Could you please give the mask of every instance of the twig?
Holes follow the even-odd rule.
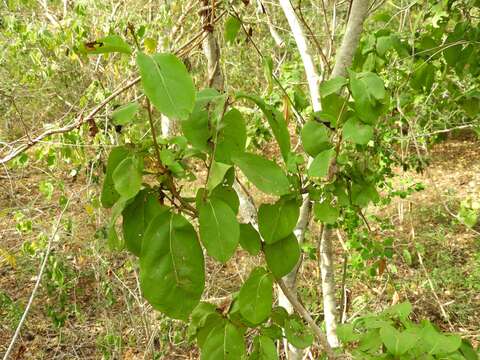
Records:
[[[325,351],[327,355],[328,359],[336,359],[337,357],[334,353],[321,329],[320,328],[313,319],[308,311],[304,307],[293,293],[287,287],[282,279],[276,279],[277,284],[281,289],[284,294],[290,302],[295,310],[308,324],[313,331],[320,344]]]
[[[59,228],[61,220],[70,202],[71,198],[70,197],[67,201],[58,218],[51,236],[48,241],[47,245],[41,265],[37,277],[36,282],[33,289],[29,299],[26,307],[18,324],[14,334],[11,340],[8,348],[4,355],[3,360],[7,360],[11,352],[20,333],[22,327],[27,317],[29,311],[34,299],[40,285],[43,274],[49,257],[53,240],[55,238]]]

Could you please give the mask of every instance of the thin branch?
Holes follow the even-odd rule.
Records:
[[[336,359],[337,357],[334,353],[321,329],[320,328],[313,319],[308,311],[304,307],[301,303],[297,298],[285,284],[282,279],[276,279],[276,282],[292,305],[294,309],[308,324],[313,331],[320,344],[325,351],[329,359]]]

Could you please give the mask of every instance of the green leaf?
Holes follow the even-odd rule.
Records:
[[[289,182],[287,177],[279,166],[274,162],[257,155],[249,153],[245,153],[241,154],[238,154],[232,158],[233,163],[238,166],[248,179],[250,181],[260,190],[269,194],[281,196],[290,192],[289,187]]]
[[[209,255],[218,261],[223,263],[227,262],[234,253],[239,241],[240,231],[239,226],[235,214],[229,206],[222,200],[215,198],[210,198],[200,204],[198,209],[199,213],[199,223],[200,237]]]
[[[195,101],[195,90],[193,82],[184,64],[178,58],[171,54],[166,53],[162,54],[157,54],[152,57],[140,52],[137,55],[137,64],[140,70],[144,92],[156,108],[162,113],[170,118],[184,120],[188,118],[194,107]]]
[[[388,50],[392,49],[394,46],[394,41],[391,36],[381,36],[377,38],[376,49],[376,51],[379,56],[384,57]]]
[[[340,91],[342,87],[348,84],[348,80],[342,76],[338,76],[338,77],[333,78],[326,81],[320,84],[320,93],[322,97],[325,97],[331,94],[336,93]]]
[[[416,334],[408,330],[401,332],[397,330],[390,325],[384,325],[380,330],[380,336],[382,341],[390,353],[397,356],[404,354],[414,346],[418,340]]]
[[[225,40],[229,43],[233,42],[235,39],[241,26],[241,23],[239,19],[235,17],[231,16],[229,16],[227,20],[225,22],[224,34]]]
[[[328,175],[328,171],[331,159],[335,156],[335,149],[329,149],[321,152],[316,156],[310,165],[308,169],[308,175],[311,177],[325,177]]]
[[[365,207],[371,202],[376,203],[379,199],[379,195],[374,185],[366,183],[359,184],[353,182],[351,190],[351,200],[353,204],[361,207]]]
[[[261,110],[265,116],[271,128],[273,133],[276,140],[279,145],[282,156],[285,162],[287,161],[290,150],[290,137],[287,125],[284,118],[282,113],[277,109],[273,106],[266,103],[259,97],[245,94],[238,94],[236,98],[245,98],[250,100],[256,104]]]
[[[284,331],[285,329],[285,335],[289,343],[296,347],[300,349],[304,349],[311,345],[313,342],[314,337],[309,328],[305,327],[302,321],[298,315],[291,315],[286,321]]]
[[[321,152],[331,147],[330,140],[330,132],[328,128],[324,125],[316,121],[311,120],[306,123],[303,127],[301,131],[301,139],[303,147],[308,154],[313,157],[317,155]]]
[[[266,336],[256,336],[254,340],[254,347],[253,351],[250,355],[249,360],[278,360],[278,356],[276,348],[274,341],[270,338]]]
[[[261,239],[258,233],[250,223],[246,224],[240,224],[240,244],[250,255],[255,256],[260,252],[261,246]]]
[[[160,204],[155,195],[150,189],[144,189],[138,193],[132,202],[126,206],[122,213],[123,217],[123,231],[126,248],[135,255],[140,256],[143,238],[146,229],[153,218],[162,213],[168,211],[168,208]]]
[[[337,328],[337,334],[340,340],[344,343],[352,342],[358,340],[360,336],[360,334],[355,333],[354,328],[354,324],[339,324]]]
[[[115,189],[113,180],[112,175],[117,165],[130,155],[130,151],[126,147],[120,146],[112,149],[109,155],[107,163],[106,172],[101,195],[101,202],[103,207],[107,208],[111,208],[117,201],[121,197]]]
[[[322,110],[323,111],[315,113],[316,117],[323,122],[329,123],[331,127],[336,128],[338,123],[342,122],[347,113],[347,99],[335,93],[332,94],[321,98]]]
[[[181,125],[182,131],[184,135],[187,139],[191,145],[200,150],[206,152],[210,150],[209,144],[209,140],[212,136],[209,127],[209,115],[207,111],[203,110],[196,112],[192,113],[187,120],[181,121]]]
[[[123,248],[123,244],[121,240],[118,236],[116,229],[116,223],[118,218],[127,204],[128,199],[120,198],[112,207],[111,217],[107,229],[107,236],[109,248],[112,250],[120,250]]]
[[[200,329],[204,328],[207,322],[208,317],[213,314],[218,314],[216,306],[213,304],[205,302],[200,302],[194,309],[191,314],[191,319],[188,328],[187,332],[190,339],[196,336]]]
[[[415,64],[415,70],[411,79],[410,84],[412,88],[418,91],[422,91],[426,93],[430,92],[434,82],[436,69],[435,66],[430,63],[421,61],[416,63]]]
[[[351,77],[350,80],[350,84],[352,95],[355,101],[368,101],[375,105],[375,101],[380,101],[384,99],[386,94],[384,83],[382,79],[376,74],[371,72],[357,73],[350,72]]]
[[[366,145],[369,141],[373,139],[373,129],[370,125],[364,124],[356,118],[353,117],[346,121],[343,127],[343,132],[344,138],[352,141],[357,144]]]
[[[209,177],[207,183],[207,188],[210,192],[211,191],[218,185],[222,183],[226,173],[231,167],[231,165],[225,164],[219,162],[213,161],[210,170]]]
[[[250,275],[241,288],[238,299],[241,315],[247,320],[256,325],[265,321],[271,313],[273,301],[273,278],[266,270],[258,266],[257,268],[253,269]]]
[[[138,110],[140,106],[137,102],[131,102],[133,103],[126,104],[118,108],[113,112],[112,117],[113,123],[116,125],[125,125],[129,123],[133,118],[135,114]]]
[[[477,360],[480,358],[479,357],[471,344],[468,340],[464,339],[463,339],[459,350],[462,354],[464,356],[465,360]]]
[[[247,135],[245,123],[241,114],[237,109],[232,109],[226,113],[220,123],[215,151],[215,159],[220,162],[224,163],[231,164],[231,157],[237,153],[241,153],[245,150]]]
[[[218,312],[214,312],[207,315],[204,321],[202,326],[197,329],[196,333],[197,343],[199,348],[202,349],[208,337],[214,328],[225,324],[225,320]]]
[[[242,359],[246,352],[244,339],[238,328],[229,321],[225,321],[224,323],[214,328],[210,333],[204,343],[201,354],[201,360],[237,360]]]
[[[339,209],[331,204],[329,200],[325,200],[321,202],[316,202],[314,205],[314,214],[316,219],[323,223],[332,225],[336,222],[340,214]]]
[[[421,339],[419,343],[422,349],[427,353],[431,355],[443,355],[451,353],[459,349],[461,345],[462,341],[460,337],[456,335],[451,335],[447,336],[440,333],[428,322],[421,331],[420,335]]]
[[[271,244],[288,236],[295,229],[299,215],[299,205],[295,199],[280,198],[275,204],[262,204],[259,209],[258,214],[259,231],[262,236],[264,241],[268,244]]]
[[[143,295],[154,308],[164,313],[171,318],[186,320],[192,311],[198,304],[204,289],[205,276],[203,252],[193,226],[181,215],[165,212],[155,217],[150,223],[144,235],[140,259],[140,282]]]
[[[407,319],[410,314],[412,311],[412,305],[408,302],[403,302],[390,307],[390,308],[386,309],[384,313],[394,315],[400,318],[401,319]]]
[[[117,52],[131,55],[132,51],[130,47],[120,36],[116,35],[110,35],[95,41],[82,44],[81,51],[87,54],[99,54]]]
[[[284,327],[285,321],[288,319],[289,315],[286,309],[280,306],[276,306],[272,311],[271,315],[271,319],[273,323],[278,325],[282,327]]]
[[[268,244],[264,246],[264,251],[267,264],[268,267],[276,278],[280,278],[288,274],[296,265],[300,257],[300,248],[297,240],[294,234],[290,234],[289,236],[273,244]]]
[[[217,186],[211,193],[210,197],[212,198],[216,198],[223,201],[231,208],[235,215],[236,213],[237,215],[239,208],[240,202],[238,196],[235,191],[231,186]]]
[[[143,159],[135,156],[129,156],[120,162],[113,172],[112,177],[115,189],[122,197],[129,199],[135,196],[140,190],[142,183]]]

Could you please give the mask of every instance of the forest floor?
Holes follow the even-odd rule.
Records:
[[[188,341],[185,324],[167,319],[152,311],[140,296],[135,259],[124,252],[110,252],[106,243],[104,227],[107,220],[106,214],[95,206],[100,171],[72,176],[70,168],[66,173],[56,170],[45,172],[32,166],[2,174],[0,178],[0,331],[0,355],[6,350],[34,286],[42,257],[65,200],[62,195],[72,196],[67,210],[61,219],[60,230],[52,242],[52,250],[41,285],[15,347],[12,359],[198,359],[194,344]],[[471,230],[456,218],[460,202],[468,197],[480,201],[480,156],[478,140],[449,139],[430,148],[428,173],[399,172],[396,182],[400,186],[422,182],[426,190],[416,192],[405,199],[396,198],[389,204],[366,216],[371,228],[371,237],[375,242],[388,236],[394,239],[394,256],[381,265],[382,270],[372,275],[367,271],[351,270],[355,263],[349,260],[345,280],[348,303],[347,319],[371,311],[378,311],[396,303],[409,300],[414,308],[413,319],[427,318],[443,329],[457,332],[477,345],[480,339],[480,237],[476,229]],[[241,249],[225,266],[207,262],[208,280],[205,298],[227,305],[225,297],[231,289],[236,289],[258,259],[249,257]],[[307,235],[304,251],[307,255],[301,270],[299,289],[304,302],[315,316],[321,318],[321,308],[318,301],[318,274],[315,269],[316,229]],[[345,254],[338,241],[336,280],[340,283]]]

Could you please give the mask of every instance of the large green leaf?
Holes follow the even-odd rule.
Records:
[[[274,342],[271,338],[266,336],[261,335],[254,338],[254,350],[250,355],[249,360],[278,360],[278,356],[276,347]]]
[[[241,114],[237,109],[232,109],[225,114],[218,127],[217,143],[215,149],[215,159],[219,162],[231,164],[231,158],[233,154],[242,153],[245,149],[247,136],[245,123]]]
[[[280,167],[274,162],[257,155],[248,153],[241,154],[238,154],[232,158],[233,163],[238,166],[245,175],[257,188],[266,193],[280,196],[289,193],[289,182],[287,177]]]
[[[240,244],[249,254],[253,256],[258,255],[261,249],[261,239],[258,233],[250,223],[246,224],[240,224]]]
[[[330,140],[330,132],[328,128],[324,125],[316,121],[311,120],[306,123],[303,127],[301,133],[301,138],[303,147],[310,156],[315,157],[319,153],[331,147]]]
[[[271,128],[273,133],[276,140],[279,145],[282,156],[285,162],[287,161],[290,150],[290,137],[287,125],[282,113],[277,109],[273,106],[266,103],[260,98],[256,96],[244,94],[239,94],[237,98],[244,98],[248,99],[252,101],[261,109],[265,116]]]
[[[132,51],[130,47],[120,36],[116,35],[110,35],[92,42],[84,43],[82,47],[81,46],[81,51],[87,54],[99,54],[116,52],[128,54],[131,54]]]
[[[294,268],[298,261],[300,256],[300,248],[297,240],[294,234],[290,234],[289,236],[273,244],[263,246],[266,260],[268,267],[276,278],[280,278],[286,275]]]
[[[123,217],[123,231],[125,244],[128,250],[137,256],[140,256],[144,233],[152,219],[161,213],[168,211],[168,208],[160,204],[152,190],[148,189],[144,189],[138,193],[131,203],[126,206],[122,213]]]
[[[143,87],[146,95],[157,109],[169,118],[184,120],[188,118],[194,107],[195,101],[195,90],[193,82],[184,64],[178,58],[171,54],[167,53],[154,55],[153,57],[140,52],[137,55],[137,64],[139,68]]]
[[[243,317],[254,324],[259,324],[265,321],[271,313],[273,301],[273,279],[270,273],[258,266],[257,268],[253,269],[250,275],[241,288],[238,299],[239,303],[240,311]]]
[[[215,259],[223,263],[227,262],[234,253],[239,241],[240,229],[234,212],[225,202],[217,198],[210,198],[201,203],[198,209],[199,213],[199,226],[201,239],[209,255]]]
[[[210,332],[203,345],[201,353],[201,360],[240,360],[246,354],[245,343],[242,334],[236,326],[229,321],[225,321]]]
[[[384,325],[380,330],[380,336],[384,344],[388,350],[392,355],[399,356],[404,354],[414,346],[418,340],[418,336],[412,331],[407,330],[400,332],[390,325]]]
[[[115,189],[119,193],[121,197],[128,199],[132,198],[140,191],[142,183],[143,159],[136,156],[129,156],[121,161],[116,167],[113,172],[112,177]]]
[[[288,236],[295,228],[299,215],[299,203],[294,199],[281,198],[275,204],[262,204],[259,209],[258,214],[259,231],[262,236],[264,241],[268,244],[271,244]]]
[[[328,175],[328,171],[330,164],[331,159],[335,156],[335,149],[328,149],[319,153],[314,159],[310,165],[308,169],[308,175],[311,177],[325,177]]]
[[[344,138],[352,141],[357,144],[364,145],[368,143],[369,141],[373,139],[373,130],[372,126],[363,123],[355,117],[352,117],[344,123],[343,132]]]
[[[101,202],[103,207],[107,208],[111,208],[117,201],[120,197],[119,193],[115,189],[113,180],[112,176],[115,169],[125,158],[129,156],[130,152],[126,147],[120,146],[112,149],[109,155],[107,163],[106,172],[101,195]]]
[[[236,215],[239,209],[240,203],[238,196],[234,189],[230,186],[223,186],[219,186],[215,187],[211,193],[210,197],[215,198],[221,200],[227,204],[232,210]]]
[[[193,226],[181,215],[165,212],[155,217],[150,223],[144,235],[140,259],[140,282],[143,295],[154,308],[173,318],[185,320],[197,305],[203,292],[205,279],[203,252]]]

